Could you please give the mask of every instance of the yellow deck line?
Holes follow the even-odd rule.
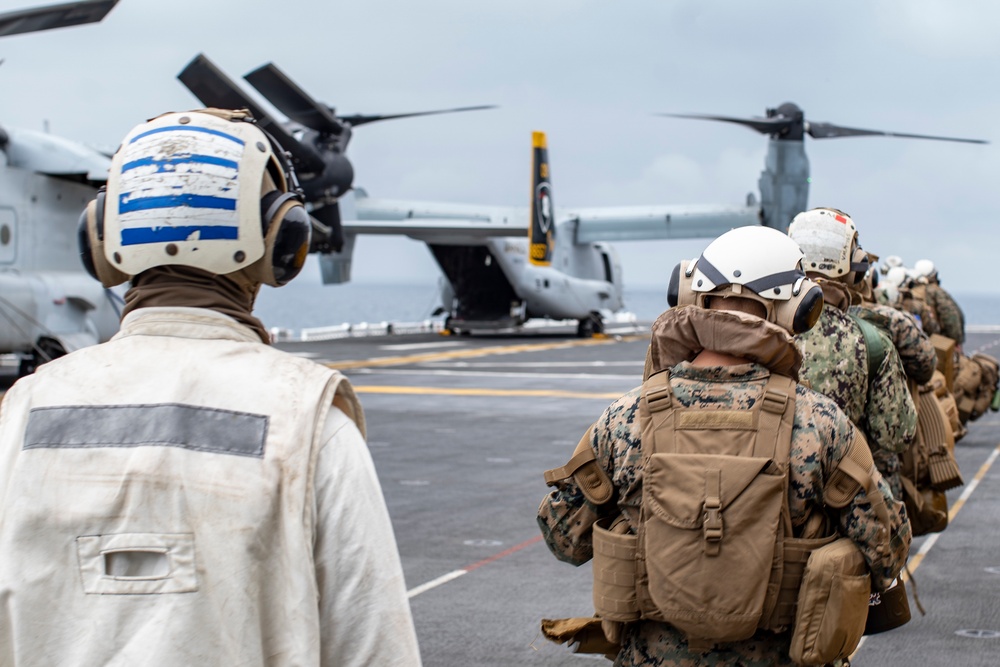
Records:
[[[366,360],[349,360],[330,362],[325,365],[329,367],[341,370],[354,368],[377,367],[421,363],[453,359],[545,351],[585,346],[602,345],[618,342],[627,342],[646,339],[646,336],[636,335],[615,339],[607,337],[539,344],[524,344],[438,352],[412,355],[365,359]]]
[[[364,385],[353,387],[356,393],[414,395],[487,396],[492,397],[544,397],[615,400],[621,396],[621,392],[591,393],[553,390],[506,389],[429,387]]]

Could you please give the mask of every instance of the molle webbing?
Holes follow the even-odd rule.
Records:
[[[778,440],[782,418],[790,399],[794,405],[795,382],[783,376],[771,375],[766,386],[759,407],[749,410],[718,410],[714,409],[694,410],[683,409],[674,413],[673,392],[669,383],[669,372],[662,372],[649,377],[643,395],[643,400],[655,430],[655,451],[659,453],[676,453],[673,431],[702,430],[757,431],[757,437],[753,455],[774,458],[781,453]],[[791,415],[788,422],[789,443],[784,447],[784,458],[787,462],[790,445]],[[643,460],[645,464],[653,452],[653,448],[643,447]],[[779,389],[780,384],[786,384],[785,393]]]
[[[637,600],[643,618],[670,622],[686,633],[689,641],[701,645],[750,637],[757,628],[787,627],[794,618],[794,608],[806,556],[801,554],[802,545],[791,545],[792,527],[788,505],[788,471],[795,403],[795,381],[772,373],[760,398],[751,409],[687,408],[676,401],[667,371],[651,376],[644,385],[640,412],[642,457],[645,479],[637,542]],[[706,564],[718,561],[712,568],[727,567],[747,535],[746,523],[756,520],[741,498],[766,497],[760,494],[774,494],[762,527],[764,534],[771,533],[773,556],[758,560],[745,586],[747,598],[727,596],[726,607],[706,609],[714,601],[686,602],[697,584],[669,593],[686,576],[663,559],[692,557]],[[660,559],[652,554],[666,545],[662,531],[665,525],[673,526],[688,547],[669,547]],[[673,487],[662,474],[680,474],[683,486]],[[690,515],[692,498],[696,504],[700,496],[701,504],[697,519]],[[786,559],[793,562],[786,578],[783,573]],[[687,488],[701,475],[700,489]],[[755,479],[771,479],[764,487],[756,486]],[[754,552],[765,545],[753,543]],[[709,584],[705,594],[714,598]],[[654,529],[653,516],[659,516]]]
[[[595,454],[591,444],[593,428],[589,428],[580,440],[569,462],[564,466],[546,471],[544,475],[547,486],[554,486],[558,482],[572,477],[575,482],[588,501],[597,506],[604,505],[612,500],[614,493],[614,487],[606,472],[597,464]]]

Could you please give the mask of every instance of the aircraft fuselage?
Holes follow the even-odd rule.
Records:
[[[118,330],[118,310],[113,302],[116,298],[83,270],[76,241],[76,222],[85,206],[95,195],[96,187],[67,179],[42,175],[31,170],[10,166],[18,158],[16,149],[0,155],[0,196],[0,354],[13,353],[34,354],[40,344],[50,352],[68,351],[106,340]]]
[[[596,313],[615,312],[623,307],[620,262],[612,247],[602,243],[579,245],[567,244],[572,256],[562,257],[558,250],[549,266],[534,265],[527,260],[528,238],[494,238],[477,245],[430,244],[432,253],[447,278],[442,297],[443,304],[452,312],[454,321],[467,323],[469,327],[516,326],[531,318],[570,319],[584,319]]]

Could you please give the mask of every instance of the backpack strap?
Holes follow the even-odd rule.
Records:
[[[883,496],[878,490],[875,480],[876,468],[870,449],[860,429],[856,428],[854,437],[838,466],[830,476],[824,491],[824,504],[836,510],[844,508],[857,494],[863,488],[866,493],[866,500],[870,503],[883,526],[881,533],[882,540],[876,551],[883,556],[889,553],[890,518]]]
[[[867,355],[868,383],[870,388],[877,373],[889,351],[890,341],[885,333],[880,330],[876,325],[857,315],[849,313],[850,318],[859,326],[862,333]]]
[[[795,381],[790,378],[772,373],[767,380],[760,403],[758,417],[758,433],[754,450],[756,456],[771,458],[780,464],[786,464],[790,456],[791,432],[794,419],[795,393]]]
[[[611,501],[614,493],[614,487],[606,472],[598,465],[594,451],[591,445],[593,429],[592,426],[580,440],[569,462],[563,466],[546,471],[544,475],[547,486],[555,486],[557,482],[572,478],[588,501],[597,506],[603,505]]]

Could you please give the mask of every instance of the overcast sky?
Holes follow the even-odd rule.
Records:
[[[767,138],[736,125],[654,117],[654,112],[763,116],[765,109],[792,100],[805,110],[807,119],[864,128],[1000,140],[995,128],[1000,119],[1000,4],[988,0],[776,1],[632,0],[367,0],[363,2],[230,0],[123,0],[101,24],[0,39],[0,124],[38,130],[46,119],[53,133],[111,149],[132,126],[163,111],[195,108],[199,104],[174,77],[200,51],[235,79],[272,60],[315,97],[345,113],[388,113],[476,104],[499,104],[500,110],[372,124],[357,129],[350,149],[357,184],[378,197],[527,206],[531,130],[548,132],[555,207],[648,204],[738,204],[757,189]],[[958,291],[999,292],[992,267],[999,255],[998,147],[883,138],[806,139],[813,180],[810,204],[841,207],[855,217],[864,247],[881,255],[898,254],[910,265],[924,256],[936,261],[946,287]],[[435,282],[438,272],[428,250],[412,240],[363,238],[355,254],[356,281]],[[698,255],[706,241],[617,244],[628,284],[663,285],[677,260]],[[47,2],[1,0],[0,12]]]

